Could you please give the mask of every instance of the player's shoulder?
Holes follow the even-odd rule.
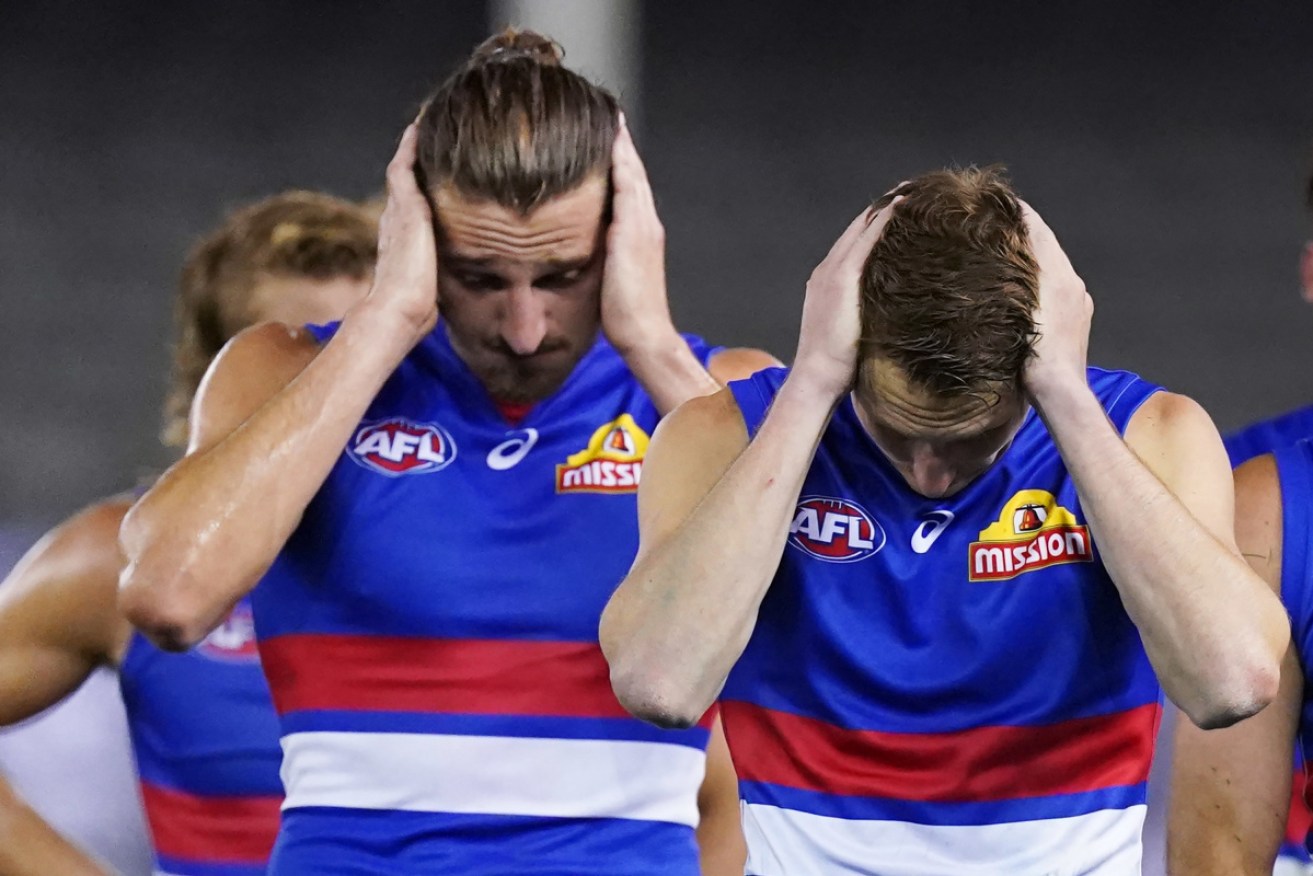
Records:
[[[691,463],[698,458],[713,455],[715,449],[747,446],[748,437],[745,422],[731,390],[725,387],[716,393],[689,399],[661,420],[653,436],[653,451],[659,455],[673,454]]]
[[[1129,418],[1126,436],[1129,443],[1145,442],[1173,444],[1201,439],[1207,439],[1220,445],[1220,439],[1211,417],[1201,404],[1189,396],[1159,388],[1147,396]]]
[[[0,621],[10,642],[53,630],[56,638],[89,652],[95,651],[111,662],[117,659],[131,632],[128,624],[117,611],[115,602],[119,577],[124,561],[118,543],[118,529],[134,498],[126,494],[102,500],[84,508],[46,533],[13,568],[0,588]]]
[[[249,327],[232,338],[219,353],[201,381],[191,412],[191,450],[206,446],[225,436],[289,383],[318,355],[322,343],[309,328],[270,322]]]
[[[83,508],[47,532],[28,552],[15,568],[13,578],[34,571],[39,566],[49,573],[62,578],[104,577],[115,583],[123,562],[118,543],[118,531],[124,517],[135,500],[129,493],[100,500]]]
[[[755,348],[739,347],[720,349],[710,355],[707,364],[708,371],[719,383],[726,384],[732,381],[747,379],[756,373],[765,369],[781,367],[781,362],[767,351]]]
[[[297,326],[274,322],[266,322],[254,325],[242,330],[231,339],[220,352],[211,371],[237,369],[281,363],[300,363],[302,367],[321,350],[320,338],[308,326]]]

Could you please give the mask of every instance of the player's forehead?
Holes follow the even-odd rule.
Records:
[[[1014,426],[1026,413],[1026,403],[1019,393],[1005,391],[992,393],[945,396],[931,392],[913,382],[896,366],[886,361],[873,370],[867,385],[869,397],[864,406],[872,425],[907,439],[942,441],[971,440]]]
[[[516,264],[529,264],[548,267],[574,267],[586,263],[596,254],[601,243],[603,218],[607,195],[606,180],[600,176],[592,176],[574,189],[544,202],[526,214],[490,200],[472,199],[449,186],[438,187],[433,196],[438,218],[440,254],[446,267],[497,269]]]

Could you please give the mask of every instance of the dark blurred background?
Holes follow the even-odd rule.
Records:
[[[1300,200],[1313,152],[1313,4],[1010,4],[826,2],[672,2],[619,4],[632,45],[633,76],[624,87],[637,104],[641,142],[669,235],[670,292],[680,325],[720,342],[761,345],[789,358],[805,279],[828,245],[868,198],[908,175],[950,163],[1006,162],[1018,187],[1050,221],[1097,298],[1093,359],[1138,371],[1200,399],[1224,429],[1313,399],[1313,310],[1300,302],[1295,264],[1308,228]],[[0,31],[0,411],[0,521],[34,530],[168,462],[157,441],[174,281],[190,242],[234,205],[287,187],[315,187],[358,198],[378,191],[396,136],[430,86],[487,34],[491,11],[481,2],[361,2],[89,3],[8,4]]]

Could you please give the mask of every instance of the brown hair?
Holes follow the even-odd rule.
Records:
[[[428,191],[447,182],[468,197],[491,200],[500,205],[526,213],[548,199],[572,190],[593,173],[609,173],[612,147],[619,123],[620,107],[611,93],[561,65],[562,49],[550,39],[535,32],[507,29],[484,42],[426,101],[418,123],[418,163],[421,183]]]
[[[323,194],[304,191],[291,191],[256,202],[232,212],[221,226],[197,242],[183,265],[174,316],[175,334],[171,380],[165,410],[164,443],[179,447],[187,441],[187,419],[192,399],[208,366],[226,342],[255,319],[247,307],[249,294],[263,278],[272,275],[327,280],[343,277],[363,279],[372,271],[377,253],[377,223],[369,213],[354,203]]]
[[[1033,312],[1037,302],[1038,268],[1030,251],[1022,208],[1001,167],[971,168],[930,172],[902,185],[876,202],[879,209],[897,195],[903,196],[864,266],[862,281],[862,362],[884,356],[904,371],[911,382],[943,396],[987,395],[1019,388],[1023,368],[1032,350],[1035,333]]]

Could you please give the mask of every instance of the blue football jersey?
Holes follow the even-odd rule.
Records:
[[[221,625],[187,653],[165,653],[135,632],[120,667],[120,681],[141,791],[159,872],[181,876],[259,876],[264,875],[278,827],[283,791],[279,775],[281,759],[278,725],[268,687],[260,667],[250,604],[244,598]]]
[[[1273,418],[1254,423],[1226,436],[1224,442],[1233,467],[1237,467],[1247,460],[1293,444],[1302,439],[1313,437],[1313,405],[1296,409]]]
[[[1309,512],[1313,497],[1313,441],[1306,439],[1276,449],[1274,455],[1278,472],[1282,504],[1282,548],[1281,591],[1282,601],[1290,615],[1294,642],[1300,655],[1313,654],[1313,558],[1309,548],[1313,533],[1313,515]],[[1305,796],[1307,783],[1307,754],[1313,741],[1313,689],[1307,657],[1301,656],[1305,678],[1298,742],[1298,762],[1304,765],[1304,771],[1295,787],[1291,821],[1281,855],[1307,860],[1308,802]]]
[[[848,398],[839,405],[824,433],[797,503],[784,553],[747,647],[728,678],[720,701],[725,730],[739,775],[751,874],[778,876],[806,873],[924,876],[928,874],[1138,874],[1147,780],[1160,708],[1160,689],[1137,633],[1103,564],[1071,478],[1045,426],[1033,412],[994,465],[954,496],[932,500],[913,491],[870,439]],[[1119,431],[1158,388],[1129,373],[1089,369],[1089,383]],[[778,368],[730,385],[750,431],[757,428],[787,372]]]
[[[561,387],[512,427],[453,349],[441,324],[408,355],[376,397],[287,545],[254,594],[260,650],[282,725],[287,802],[271,869],[274,874],[364,873],[613,874],[694,876],[700,871],[694,834],[710,719],[687,731],[663,731],[630,717],[615,699],[597,637],[600,613],[637,552],[636,491],[658,410],[616,351],[600,338]],[[701,340],[687,340],[703,363],[713,353]]]

